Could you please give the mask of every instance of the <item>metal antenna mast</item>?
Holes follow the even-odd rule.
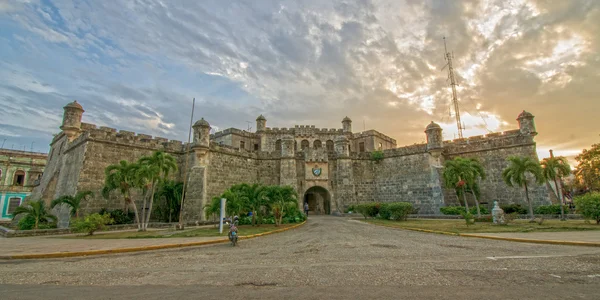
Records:
[[[458,101],[456,88],[457,84],[455,79],[454,70],[452,65],[453,53],[448,52],[447,48],[446,43],[445,37],[443,37],[444,41],[444,45],[445,51],[444,58],[448,63],[441,69],[443,70],[448,65],[448,79],[450,80],[450,84],[452,89],[452,100],[455,112],[455,116],[457,125],[459,138],[463,138],[463,131],[464,127],[462,124],[460,117],[460,113]]]

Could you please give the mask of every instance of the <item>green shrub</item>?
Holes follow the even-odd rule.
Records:
[[[30,230],[34,228],[35,224],[35,219],[33,216],[27,215],[25,217],[21,218],[18,222],[18,229],[21,230]]]
[[[461,206],[448,206],[446,207],[442,207],[440,208],[440,212],[445,215],[461,215],[465,212],[465,208]],[[489,212],[486,207],[480,206],[480,210],[481,214],[489,214]],[[476,207],[472,207],[468,210],[471,214],[476,215],[477,213],[477,209]]]
[[[528,214],[528,210],[520,204],[511,204],[507,205],[501,205],[501,207],[505,213],[506,214],[516,213],[519,214]]]
[[[473,215],[469,212],[462,211],[464,212],[461,214],[465,220],[467,226],[474,224],[475,221]]]
[[[597,224],[600,224],[600,193],[596,192],[597,193],[590,193],[576,197],[574,200],[576,207],[577,212],[581,214],[587,220],[595,220]]]
[[[373,202],[369,203],[365,203],[359,204],[355,206],[357,212],[363,215],[365,219],[369,217],[374,218],[379,214],[379,209],[380,211],[381,204],[376,202]]]
[[[536,214],[547,215],[560,215],[560,205],[558,204],[553,204],[555,205],[551,205],[539,206],[534,209],[534,213]],[[567,205],[563,205],[564,212],[567,213],[569,212],[569,209]]]
[[[19,220],[18,225],[18,229],[21,230],[31,230],[34,228],[35,224],[35,219],[32,215],[27,215],[25,216]],[[57,224],[54,222],[49,222],[46,220],[42,220],[38,225],[38,229],[50,229],[57,228]]]
[[[114,221],[109,214],[105,214],[101,215],[97,213],[86,216],[86,217],[82,219],[76,219],[73,223],[73,227],[75,232],[85,232],[89,235],[93,235],[95,231],[104,229],[106,225],[114,222]]]
[[[378,162],[384,159],[384,153],[381,151],[374,151],[372,152],[371,153],[371,159],[374,161]]]
[[[411,203],[403,202],[394,202],[390,203],[385,203],[380,205],[379,214],[380,218],[387,220],[391,219],[392,220],[406,220],[407,216],[413,211],[413,207]]]
[[[354,212],[356,212],[356,209],[354,205],[350,205],[345,209],[345,213]]]
[[[303,211],[302,211],[298,208],[296,204],[292,205],[289,205],[291,206],[287,209],[286,213],[282,219],[282,223],[286,224],[293,223],[298,223],[303,222],[306,218],[306,216]]]
[[[114,221],[112,224],[118,225],[125,224],[133,224],[135,220],[135,213],[130,211],[131,212],[126,213],[121,209],[117,209],[110,211],[106,210],[108,209],[102,208],[99,213],[100,215],[109,214],[110,216]]]

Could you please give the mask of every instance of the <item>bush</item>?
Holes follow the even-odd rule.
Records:
[[[282,223],[285,224],[294,223],[298,223],[303,222],[306,218],[306,216],[303,211],[302,211],[294,204],[292,207],[291,205],[282,219]]]
[[[501,205],[501,207],[505,213],[506,214],[516,213],[519,214],[528,214],[528,212],[527,208],[523,207],[519,204],[511,204],[507,205]]]
[[[97,213],[86,216],[86,217],[82,219],[76,219],[73,223],[73,227],[75,232],[85,232],[89,235],[93,235],[95,231],[104,229],[106,225],[114,222],[114,221],[109,214],[105,214],[101,215]]]
[[[31,230],[34,228],[35,224],[35,219],[32,215],[27,215],[25,216],[19,220],[18,225],[18,229],[21,230]],[[49,222],[46,220],[42,220],[38,225],[38,229],[50,229],[57,228],[57,224],[53,222]]]
[[[119,225],[124,224],[133,224],[135,220],[135,213],[130,211],[131,212],[126,213],[121,209],[116,209],[112,211],[108,211],[108,210],[104,208],[102,209],[101,209],[99,213],[100,215],[109,214],[111,218],[115,221],[111,224]]]
[[[558,204],[554,204],[556,205],[551,205],[539,206],[534,209],[534,213],[536,214],[547,215],[560,215],[560,205]],[[569,209],[567,205],[563,205],[564,212],[567,213],[569,212]]]
[[[345,209],[345,213],[354,212],[356,212],[356,209],[354,205],[350,205]]]
[[[461,206],[448,206],[446,207],[442,207],[440,208],[440,212],[445,215],[461,215],[465,212],[465,208]],[[480,206],[480,210],[481,214],[489,214],[489,212],[486,207]],[[471,214],[476,215],[477,213],[477,209],[476,207],[472,207],[468,210]]]
[[[595,220],[597,224],[600,224],[600,193],[596,192],[597,193],[590,193],[576,197],[574,200],[576,207],[577,212],[581,214],[582,216],[588,220]]]
[[[483,216],[479,218],[475,217],[475,221],[478,222],[493,222],[493,216],[491,215],[485,215],[487,216]]]
[[[467,226],[474,224],[475,221],[473,215],[469,212],[462,211],[464,212],[461,214],[465,220]]]
[[[365,203],[359,204],[355,206],[357,212],[363,215],[365,219],[368,217],[375,218],[379,213],[379,212],[381,205],[382,204],[374,202],[376,203]]]
[[[372,160],[377,162],[381,161],[384,157],[384,153],[381,151],[374,151],[372,152],[371,153],[371,158]]]
[[[403,202],[395,202],[391,203],[385,203],[380,206],[379,213],[380,218],[387,220],[391,219],[394,220],[406,220],[407,216],[413,211],[413,207],[411,203]]]

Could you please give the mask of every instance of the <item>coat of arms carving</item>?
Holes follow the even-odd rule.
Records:
[[[316,166],[312,168],[312,172],[314,176],[320,176],[322,172],[322,168],[321,168],[317,166]]]

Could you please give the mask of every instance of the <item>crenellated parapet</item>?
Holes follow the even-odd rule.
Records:
[[[502,132],[492,133],[486,135],[476,136],[460,139],[456,139],[449,141],[444,141],[444,154],[451,155],[464,153],[486,151],[498,149],[531,145],[535,144],[531,135],[523,135],[519,129]]]
[[[171,140],[161,137],[154,137],[151,135],[124,130],[118,130],[114,128],[103,126],[99,127],[94,124],[86,123],[82,123],[82,132],[77,138],[72,141],[71,147],[75,147],[81,143],[91,140],[91,141],[118,144],[128,146],[152,150],[155,151],[164,151],[174,153],[181,153],[184,149],[184,143],[177,140]]]

